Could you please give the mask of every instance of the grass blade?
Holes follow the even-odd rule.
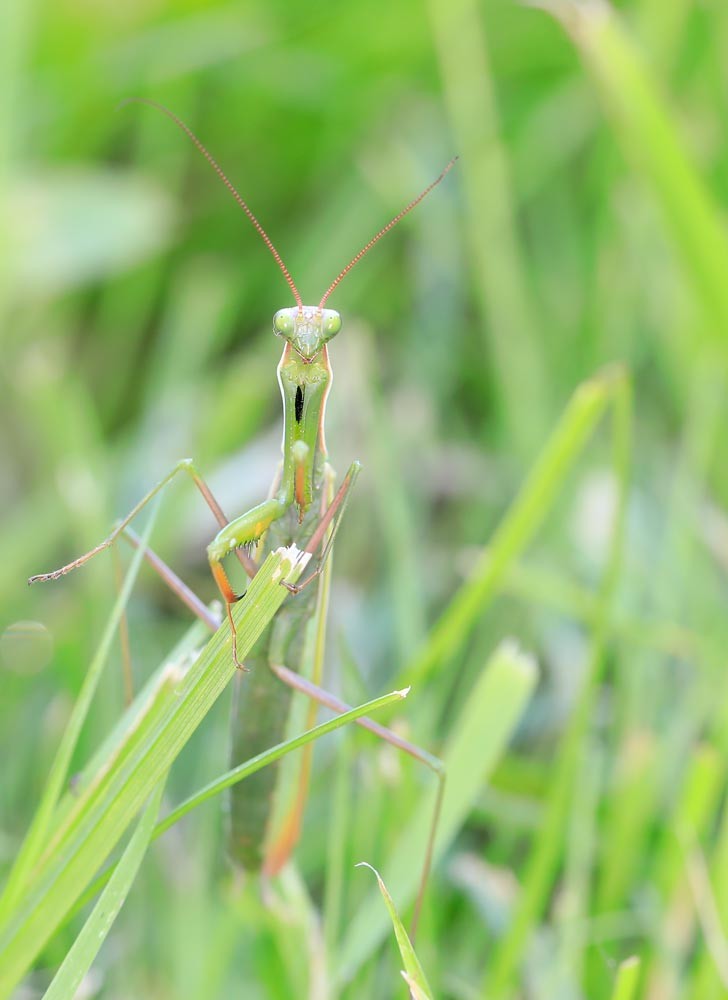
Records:
[[[640,958],[633,956],[623,961],[619,966],[611,1000],[632,1000],[636,997],[641,965]]]
[[[592,433],[611,398],[620,392],[625,380],[623,370],[613,367],[583,384],[575,392],[522,489],[495,532],[489,545],[475,565],[468,579],[455,596],[436,624],[427,643],[403,673],[403,683],[414,686],[425,680],[432,671],[455,653],[496,593],[504,577],[541,525],[565,477]]]
[[[133,558],[97,649],[83,683],[54,760],[40,802],[7,881],[0,903],[0,929],[5,926],[13,908],[22,894],[29,874],[45,846],[51,824],[51,818],[68,778],[70,762],[111,648],[118,627],[143,560],[143,548]],[[158,502],[154,502],[143,537],[143,547],[148,543],[158,508]]]
[[[402,923],[394,903],[383,880],[377,870],[366,862],[360,862],[357,867],[367,867],[375,874],[380,891],[391,920],[400,953],[404,966],[403,975],[408,985],[418,1000],[431,1000],[432,993],[411,941]]]
[[[613,123],[615,133],[647,180],[656,198],[681,259],[683,269],[705,314],[705,332],[713,336],[725,355],[728,351],[728,243],[722,221],[722,213],[692,162],[668,107],[645,61],[625,29],[621,17],[605,3],[580,4],[565,0],[555,0],[542,4],[562,21],[580,50],[597,84]]]
[[[151,838],[155,840],[195,808],[289,753],[301,748],[363,716],[367,716],[407,696],[408,690],[389,693],[334,717],[289,740],[275,746],[229,770],[188,798],[155,825]],[[107,883],[115,866],[111,867],[90,886],[76,905],[76,909],[80,908],[96,895],[100,888]]]
[[[536,681],[536,667],[531,658],[521,652],[510,641],[500,645],[485,664],[479,680],[453,725],[452,735],[442,755],[448,777],[433,852],[433,865],[443,856],[468,814],[485,781],[505,749],[528,701]],[[420,874],[416,860],[425,858],[435,793],[424,796],[383,867],[383,879],[403,907],[415,898]],[[387,919],[382,910],[378,892],[373,889],[349,924],[339,952],[339,979],[349,980],[387,934]]]
[[[91,797],[70,838],[47,863],[40,881],[22,902],[22,907],[0,941],[4,961],[0,969],[0,998],[7,997],[108,856],[142,805],[162,778],[236,671],[231,658],[229,628],[226,622],[214,635],[180,685],[170,706],[159,723],[131,753],[124,756],[95,796]],[[282,578],[294,583],[307,562],[307,554],[293,546],[273,552],[261,567],[241,602],[234,609],[240,655],[245,656],[272,618],[287,595],[286,589],[279,584]]]
[[[46,992],[44,1000],[65,1000],[73,997],[95,958],[111,928],[130,890],[152,837],[154,824],[159,810],[165,783],[163,779],[153,794],[109,882]]]

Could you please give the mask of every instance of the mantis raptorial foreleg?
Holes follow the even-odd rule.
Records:
[[[129,524],[155,496],[182,470],[190,474],[223,529],[233,522],[227,522],[221,508],[210,489],[189,459],[181,461],[151,490],[138,502],[129,514],[118,522],[109,536],[91,550],[64,566],[52,572],[31,577],[28,582],[32,583],[56,579],[87,563],[92,557],[109,548],[122,536],[136,548],[140,540]],[[323,514],[305,549],[313,554],[323,543],[323,548],[315,570],[302,584],[293,585],[281,580],[282,585],[295,594],[320,574],[327,559],[331,553],[333,541],[347,504],[351,489],[360,470],[360,463],[353,462],[335,496]],[[157,554],[153,549],[147,547],[143,556],[168,586],[193,613],[212,628],[217,628],[219,621],[201,600]],[[239,549],[234,552],[240,559],[244,568],[251,570],[249,576],[253,577],[258,567],[245,552]]]
[[[314,554],[325,539],[324,545],[316,567],[310,575],[295,585],[282,580],[283,585],[293,594],[298,594],[307,586],[320,576],[331,553],[335,537],[346,509],[351,489],[362,466],[358,461],[354,461],[349,468],[345,477],[331,503],[324,513],[318,526],[305,547],[306,551]]]

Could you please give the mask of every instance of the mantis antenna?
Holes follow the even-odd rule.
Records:
[[[327,289],[320,301],[319,308],[323,308],[329,296],[346,275],[368,252],[373,246],[428,195],[442,180],[458,160],[458,156],[454,156],[449,162],[436,179],[430,184],[389,222],[372,237],[342,270]]]
[[[218,175],[249,219],[265,243],[279,267],[294,296],[297,305],[299,309],[303,308],[302,298],[288,270],[276,248],[252,211],[217,162],[204,145],[187,125],[177,116],[162,104],[146,98],[133,97],[122,100],[117,107],[120,108],[130,103],[141,103],[156,109],[173,121],[192,141]]]
[[[131,97],[120,101],[119,108],[131,103],[139,103],[152,107],[166,116],[182,130],[191,140],[220,178],[249,219],[259,234],[275,260],[292,292],[299,310],[303,308],[302,298],[282,258],[264,229],[248,205],[211,154],[191,129],[176,115],[162,104],[147,98]],[[326,290],[319,303],[319,309],[323,308],[328,298],[341,281],[381,238],[393,228],[439,184],[458,160],[458,156],[454,156],[449,162],[436,179],[370,239],[342,270]]]

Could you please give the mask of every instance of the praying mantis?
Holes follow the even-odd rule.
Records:
[[[162,112],[195,144],[249,219],[276,262],[294,298],[295,306],[279,309],[273,317],[273,333],[285,342],[277,371],[283,406],[282,461],[269,497],[242,515],[229,520],[191,460],[180,461],[114,528],[108,537],[89,551],[56,570],[31,577],[28,583],[55,580],[79,567],[123,537],[135,545],[140,544],[129,523],[180,471],[190,476],[218,521],[219,531],[206,550],[211,572],[223,599],[229,624],[231,656],[239,669],[234,680],[231,763],[235,764],[252,757],[283,739],[293,688],[310,696],[312,707],[321,702],[339,713],[348,707],[319,686],[320,675],[309,680],[300,673],[308,635],[313,635],[318,667],[322,660],[328,602],[332,546],[361,464],[352,461],[338,489],[327,456],[324,421],[332,374],[327,345],[341,331],[341,316],[326,305],[334,289],[368,251],[443,180],[458,158],[452,158],[436,179],[381,229],[359,251],[330,284],[316,306],[306,306],[286,266],[259,221],[204,145],[180,118],[155,101],[133,98]],[[309,759],[304,754],[297,791],[290,807],[272,830],[271,817],[278,765],[268,766],[231,790],[228,847],[232,862],[246,870],[275,874],[287,860],[298,840],[308,784]],[[252,579],[269,551],[294,544],[309,554],[308,575],[295,584],[281,581],[291,594],[243,664],[238,658],[236,632],[231,607],[245,597],[233,589],[223,561],[234,554]],[[148,549],[144,554],[155,570],[198,617],[217,628],[218,619],[156,554]],[[369,719],[360,719],[362,725],[437,771],[443,777],[436,758]],[[415,923],[429,866],[440,792],[415,915]]]

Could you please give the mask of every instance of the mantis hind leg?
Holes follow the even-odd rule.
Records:
[[[357,724],[428,767],[436,775],[438,786],[417,895],[411,923],[410,936],[414,942],[425,892],[432,864],[435,839],[445,791],[446,774],[444,762],[420,747],[404,739],[395,732],[365,716],[355,720]],[[271,671],[288,687],[304,694],[315,702],[339,714],[350,710],[350,706],[326,690],[282,665],[270,664]],[[269,846],[263,869],[272,875],[282,867],[295,845],[299,833],[303,803],[297,800],[298,810],[291,810],[285,824],[275,842]]]
[[[145,559],[159,577],[166,585],[188,608],[191,612],[213,631],[219,627],[221,620],[219,614],[208,608],[198,596],[161,558],[153,549],[145,545],[143,554]],[[131,702],[133,695],[132,666],[131,650],[126,613],[120,618],[119,629],[122,651],[122,660],[125,700],[127,705]],[[141,546],[141,538],[128,526],[121,530],[121,537],[135,549]],[[113,545],[111,549],[114,565],[114,572],[117,591],[120,587],[121,573],[120,559],[117,546]]]
[[[198,596],[153,549],[146,547],[144,553],[144,557],[154,571],[167,586],[188,608],[192,613],[214,632],[222,622],[219,614],[211,610]],[[134,531],[127,526],[121,536],[135,548],[141,546],[141,541]]]
[[[257,571],[257,564],[243,547],[261,536],[272,520],[282,515],[288,507],[288,502],[278,498],[266,501],[243,516],[232,521],[228,520],[210,489],[190,459],[183,459],[141,499],[128,514],[117,523],[108,537],[92,549],[56,570],[32,576],[28,584],[57,579],[82,566],[97,554],[111,547],[121,535],[129,531],[129,524],[155,496],[163,490],[180,471],[190,475],[212,512],[221,528],[208,550],[211,571],[226,605],[232,640],[233,659],[239,668],[245,669],[237,656],[237,637],[230,606],[241,598],[233,589],[222,565],[222,558],[230,552],[234,552],[248,575],[252,577]]]
[[[238,524],[239,520],[229,522],[212,492],[190,459],[183,459],[144,496],[125,517],[118,521],[109,535],[95,547],[58,569],[30,577],[29,584],[57,579],[82,566],[100,552],[113,547],[120,536],[125,536],[135,544],[136,537],[129,526],[131,522],[153,498],[158,495],[181,471],[189,475],[207,503],[221,529],[218,538],[232,525]],[[233,647],[233,655],[236,665],[243,666],[238,660],[236,646],[236,633],[230,610],[231,605],[237,599],[221,566],[211,560],[213,575],[226,603],[231,630]],[[191,591],[170,571],[160,573],[169,585],[194,612],[199,611],[190,600]],[[245,550],[236,549],[236,554],[247,574],[251,577],[257,572],[257,565]],[[125,622],[122,622],[122,644],[127,677],[126,683],[128,696],[129,657],[125,632]],[[147,550],[146,558],[159,573],[160,566],[165,566],[151,550]]]

